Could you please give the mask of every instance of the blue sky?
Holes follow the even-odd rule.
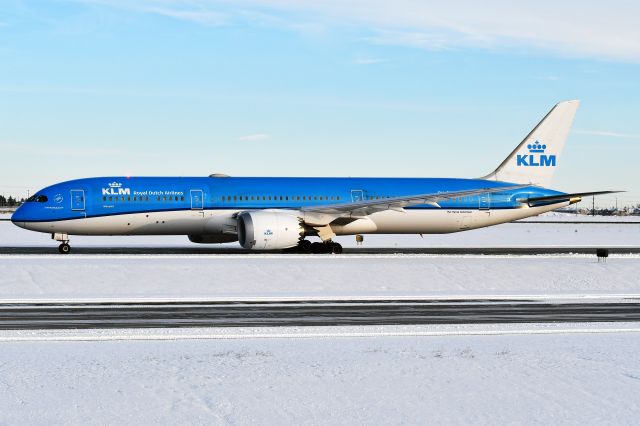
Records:
[[[640,151],[640,30],[635,21],[640,8],[629,1],[598,2],[569,0],[559,5],[544,0],[528,6],[493,0],[482,3],[463,0],[451,5],[440,2],[353,0],[319,2],[295,1],[124,0],[26,1],[3,0],[0,4],[0,141],[3,162],[0,171],[0,192],[20,195],[61,180],[98,175],[207,175],[214,172],[242,175],[479,177],[493,170],[550,108],[560,100],[577,98],[583,101],[553,186],[566,191],[625,189],[620,203],[640,203],[640,182],[636,164]],[[601,204],[614,204],[614,198],[604,198]]]

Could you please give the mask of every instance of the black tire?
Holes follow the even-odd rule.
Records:
[[[58,249],[59,253],[63,254],[67,254],[70,253],[71,249],[70,245],[66,243],[63,243],[59,245]]]
[[[325,252],[325,245],[322,243],[318,242],[314,242],[311,246],[311,251],[315,254],[319,254]]]
[[[334,254],[341,254],[343,251],[342,246],[338,243],[333,243],[331,246],[331,253]]]
[[[299,252],[303,253],[307,253],[311,252],[312,248],[312,243],[308,240],[302,240],[299,244],[298,249],[299,247]]]

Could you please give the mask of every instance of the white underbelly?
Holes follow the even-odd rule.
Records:
[[[542,213],[566,206],[569,202],[564,202],[549,206],[535,207],[527,207],[511,209],[463,210],[431,209],[407,209],[403,212],[393,211],[386,211],[372,214],[369,221],[359,220],[354,222],[349,226],[341,227],[336,234],[343,235],[362,233],[397,234],[435,234],[456,232],[484,227],[512,221],[538,215]]]
[[[27,228],[36,231],[51,233],[64,233],[72,235],[190,235],[208,233],[212,233],[213,228],[206,226],[208,222],[214,221],[218,218],[231,218],[233,212],[226,210],[185,210],[181,211],[173,211],[123,214],[75,219],[60,221],[28,223]]]
[[[177,211],[139,213],[83,218],[60,221],[28,223],[27,228],[36,231],[51,233],[65,233],[71,235],[191,235],[235,233],[235,220],[233,216],[238,210],[183,210]],[[536,215],[566,206],[568,201],[552,205],[539,207],[526,207],[513,209],[475,210],[421,209],[408,209],[403,212],[395,211],[387,211],[376,213],[345,225],[332,227],[337,235],[369,234],[373,233],[386,234],[432,234],[456,232],[504,223]]]

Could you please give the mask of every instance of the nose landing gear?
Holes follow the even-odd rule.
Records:
[[[52,235],[51,233],[51,238],[57,241],[60,241],[61,243],[58,248],[59,253],[62,254],[66,254],[70,253],[71,249],[70,245],[69,244],[69,239],[68,234],[62,233],[53,233]]]

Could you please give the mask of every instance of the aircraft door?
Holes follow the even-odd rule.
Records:
[[[75,211],[85,211],[85,195],[84,190],[80,189],[78,190],[70,190],[71,205],[71,209]]]
[[[204,205],[204,202],[203,191],[198,189],[196,190],[190,190],[190,194],[191,208],[193,210],[202,210]]]
[[[353,202],[360,202],[364,200],[363,190],[351,190],[352,203]]]
[[[479,209],[482,210],[488,210],[490,207],[490,196],[489,192],[484,194],[480,194],[479,199]]]

